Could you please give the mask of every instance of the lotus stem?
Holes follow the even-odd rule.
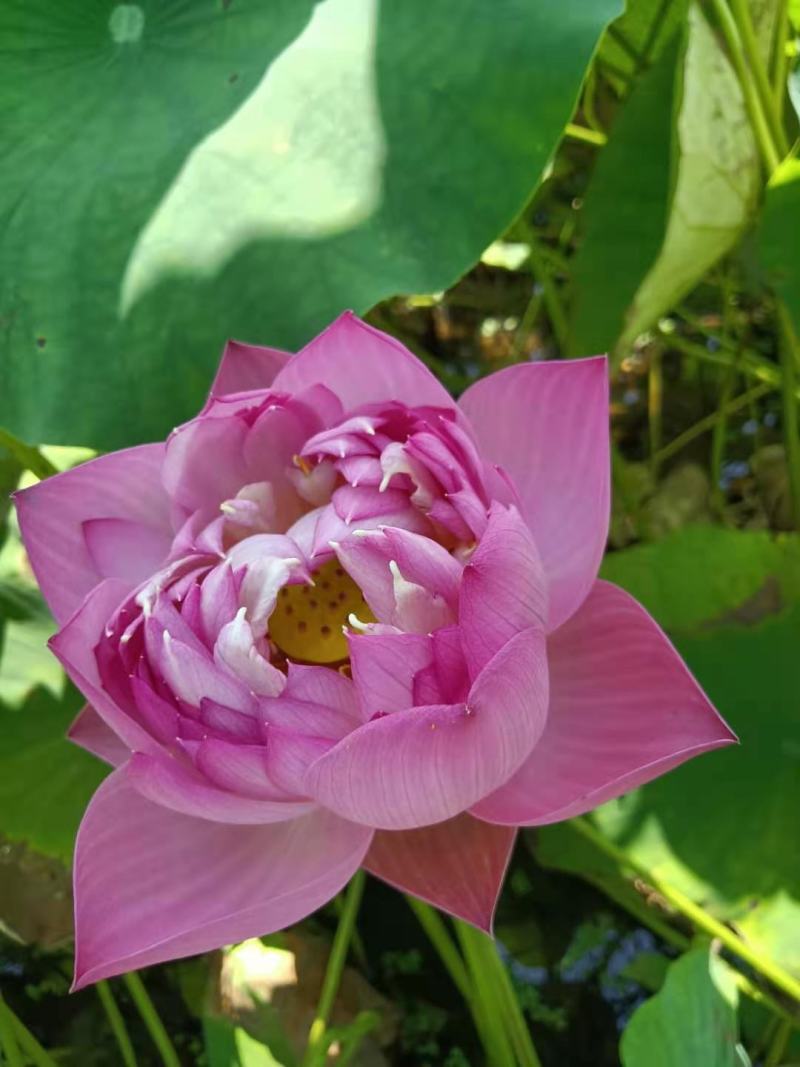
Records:
[[[315,1017],[310,1028],[305,1055],[303,1059],[303,1067],[313,1067],[324,1052],[326,1046],[325,1039],[327,1027],[337,993],[353,933],[366,879],[365,871],[361,870],[357,871],[347,888],[339,922],[333,942],[325,974]]]
[[[108,981],[102,980],[95,985],[97,993],[107,1017],[110,1026],[120,1051],[125,1067],[137,1067],[137,1061],[124,1019],[117,1004]]]
[[[164,1067],[181,1067],[179,1059],[169,1036],[138,973],[134,971],[123,975],[122,978],[159,1053]]]

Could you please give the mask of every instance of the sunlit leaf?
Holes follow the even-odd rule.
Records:
[[[687,954],[670,966],[663,989],[639,1008],[629,1022],[621,1042],[621,1056],[624,1067],[743,1067],[749,1062],[737,1045],[737,990],[728,965],[704,949],[697,949]]]
[[[621,353],[666,310],[675,305],[724,254],[729,251],[753,217],[761,185],[761,163],[736,75],[699,5],[690,7],[681,101],[673,144],[673,191],[668,222],[661,251],[641,285],[630,308],[625,327],[617,347]],[[776,6],[775,0],[761,0],[753,12],[765,56],[767,56]]]
[[[800,606],[791,611],[756,626],[727,626],[706,634],[678,639],[678,648],[706,691],[740,738],[741,745],[697,758],[641,789],[598,809],[591,818],[604,835],[647,869],[691,897],[716,916],[734,922],[750,944],[800,974],[800,852],[796,847],[796,813],[800,808],[800,719],[796,713],[800,702]],[[606,858],[593,856],[591,847],[575,842],[576,833],[566,823],[540,832],[538,854],[546,864],[589,874],[593,880],[609,880],[612,868]]]
[[[24,440],[113,446],[159,436],[197,410],[226,336],[295,348],[347,306],[363,311],[388,294],[442,290],[470,266],[519,210],[540,175],[574,105],[585,68],[604,24],[620,12],[622,0],[495,0],[463,0],[446,14],[428,1],[327,0],[313,8],[309,0],[236,0],[201,6],[158,0],[115,6],[107,0],[81,11],[42,0],[7,0],[0,13],[4,58],[0,75],[0,109],[4,113],[0,214],[6,219],[0,261],[0,319],[5,325],[0,420]]]

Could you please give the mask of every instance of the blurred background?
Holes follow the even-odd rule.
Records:
[[[125,5],[101,0],[5,0],[0,11],[0,524],[0,992],[58,1065],[175,1064],[154,1032],[148,996],[168,1029],[179,1063],[212,1067],[294,1067],[315,1008],[338,904],[284,934],[146,972],[142,981],[123,979],[67,997],[71,968],[70,856],[80,815],[106,768],[62,738],[81,701],[44,645],[54,628],[25,561],[7,493],[102,451],[160,438],[199,409],[226,338],[297,349],[347,306],[404,342],[457,394],[479,376],[515,362],[610,353],[614,510],[603,575],[633,592],[661,622],[742,742],[702,758],[579,821],[521,834],[498,914],[497,934],[545,1067],[772,1067],[800,1063],[800,436],[800,165],[798,149],[800,5],[796,0],[394,0],[147,0]],[[370,880],[338,1009],[332,1063],[461,1066],[486,1062],[464,1005],[401,896]],[[135,1059],[125,1059],[114,1032],[124,1019]]]

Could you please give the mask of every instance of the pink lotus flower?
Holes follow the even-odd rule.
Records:
[[[16,503],[32,566],[61,628],[51,647],[90,702],[72,728],[72,738],[116,766],[87,809],[75,847],[76,985],[279,929],[304,917],[336,894],[359,866],[487,930],[518,826],[544,824],[576,815],[710,749],[734,739],[648,613],[620,589],[597,579],[609,514],[608,396],[605,359],[518,365],[473,384],[457,406],[427,369],[397,342],[346,314],[296,355],[230,342],[204,411],[161,444],[145,445],[99,458],[21,492]]]

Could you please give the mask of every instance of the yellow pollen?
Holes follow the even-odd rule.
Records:
[[[308,475],[312,472],[313,468],[310,462],[306,458],[299,455],[293,455],[293,461],[296,467],[300,469],[304,475]]]
[[[269,639],[290,659],[306,663],[329,664],[338,663],[348,659],[347,641],[343,629],[352,613],[365,622],[374,622],[375,618],[365,601],[361,591],[335,558],[313,573],[314,585],[287,585],[281,590],[268,624]]]

